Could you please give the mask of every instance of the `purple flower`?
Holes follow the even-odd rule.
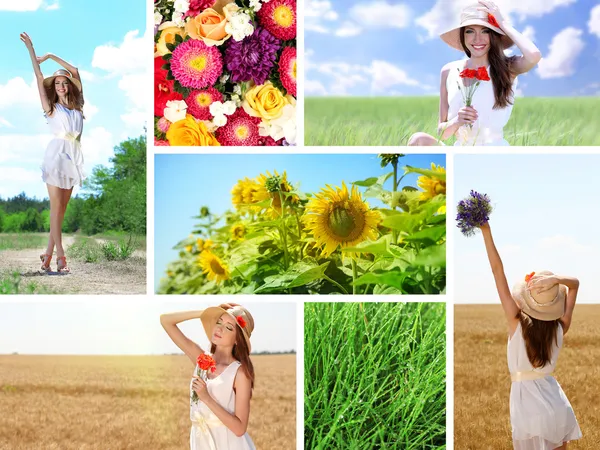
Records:
[[[225,53],[225,60],[227,69],[231,74],[232,81],[237,82],[242,82],[253,80],[256,85],[261,85],[265,83],[269,77],[269,73],[275,65],[278,50],[280,49],[281,42],[270,34],[267,30],[257,27],[253,34],[238,42],[232,39],[229,40]]]
[[[490,202],[490,198],[485,194],[480,194],[477,192],[472,190],[467,198],[459,202],[457,208],[457,217],[456,215],[457,226],[460,230],[462,234],[468,237],[475,235],[475,229],[488,222],[492,209]]]

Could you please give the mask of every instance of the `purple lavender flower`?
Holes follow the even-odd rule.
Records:
[[[269,77],[269,73],[275,65],[278,50],[280,49],[281,42],[270,34],[267,30],[257,27],[253,34],[238,42],[233,39],[229,39],[225,54],[225,61],[227,69],[231,74],[232,81],[237,82],[242,82],[253,80],[256,85],[261,85],[265,83]]]
[[[460,230],[462,234],[468,237],[474,235],[477,228],[488,222],[492,209],[490,202],[490,198],[485,194],[481,194],[475,191],[471,190],[469,197],[459,202],[457,208],[457,214],[456,218],[457,222],[457,226]]]

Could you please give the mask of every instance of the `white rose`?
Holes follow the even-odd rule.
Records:
[[[248,24],[244,26],[243,31],[245,35],[245,36],[249,36],[253,34],[254,30],[253,24],[249,23]]]
[[[223,115],[224,113],[224,106],[222,102],[220,101],[215,101],[209,106],[209,110],[212,115],[215,116]]]
[[[240,95],[242,95],[242,90],[240,85],[238,84],[236,85],[235,85],[233,90],[235,94]]]
[[[189,10],[190,2],[189,0],[175,0],[174,4],[174,8],[176,12],[186,13]]]
[[[156,25],[160,25],[161,21],[162,21],[163,17],[157,10],[154,14],[154,24]]]
[[[183,100],[177,101],[173,100],[167,102],[164,111],[164,117],[172,123],[185,119],[187,110],[187,104]]]
[[[228,115],[232,115],[235,112],[236,108],[235,102],[230,101],[226,101],[224,104],[224,114]]]
[[[172,18],[173,23],[178,27],[181,28],[185,26],[184,13],[180,12],[174,12]]]
[[[226,125],[227,121],[227,119],[225,115],[217,115],[216,117],[215,115],[212,121],[215,126],[220,127]]]

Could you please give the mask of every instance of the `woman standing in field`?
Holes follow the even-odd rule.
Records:
[[[190,437],[190,450],[254,450],[255,446],[246,431],[248,425],[250,410],[250,401],[254,384],[254,370],[250,355],[250,337],[254,327],[254,321],[248,310],[237,304],[223,304],[218,307],[211,307],[201,311],[179,312],[161,315],[161,324],[172,340],[188,357],[196,367],[190,388],[190,418],[192,422]],[[180,322],[200,318],[211,346],[209,355],[198,345],[185,336],[177,326]]]
[[[510,396],[510,414],[514,450],[537,450],[566,449],[569,441],[581,438],[582,434],[572,408],[560,385],[552,375],[557,363],[558,356],[563,344],[563,338],[570,328],[580,281],[575,278],[555,275],[547,271],[528,274],[525,279],[514,286],[512,294],[508,286],[502,262],[494,243],[490,227],[487,222],[481,228],[488,257],[495,280],[496,286],[505,314],[508,326],[508,365],[512,380]]]
[[[520,33],[505,20],[497,6],[492,1],[481,0],[476,4],[467,7],[462,11],[460,26],[441,35],[442,39],[450,46],[466,54],[468,58],[448,63],[442,68],[441,75],[439,118],[438,131],[439,138],[420,132],[410,136],[408,146],[424,146],[435,145],[453,136],[457,138],[455,145],[509,145],[503,135],[503,130],[510,118],[518,75],[528,72],[536,66],[541,59],[541,52],[532,41]],[[522,56],[506,56],[504,51],[514,45],[522,52]],[[470,107],[465,104],[465,95],[468,89],[475,89]]]
[[[56,246],[57,260],[57,270],[60,274],[69,272],[62,242],[62,224],[74,185],[81,185],[85,177],[83,166],[83,156],[80,146],[80,141],[83,125],[83,106],[84,102],[82,85],[78,69],[57,56],[50,54],[37,58],[32,42],[27,33],[21,33],[20,38],[28,49],[36,78],[43,111],[54,137],[50,142],[46,150],[42,166],[42,180],[46,183],[50,201],[50,236],[45,254],[39,255],[42,262],[41,269],[49,273],[53,251]],[[52,76],[44,78],[39,65],[48,59],[52,59],[64,68],[55,72]]]

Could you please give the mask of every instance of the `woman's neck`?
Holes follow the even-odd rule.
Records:
[[[219,364],[231,364],[235,360],[232,354],[233,348],[232,346],[228,347],[217,347],[213,355],[214,360]]]
[[[480,57],[474,58],[476,57],[471,57],[467,62],[467,66],[470,66],[471,68],[486,67],[489,65],[489,59],[488,61],[487,55],[485,55]]]

